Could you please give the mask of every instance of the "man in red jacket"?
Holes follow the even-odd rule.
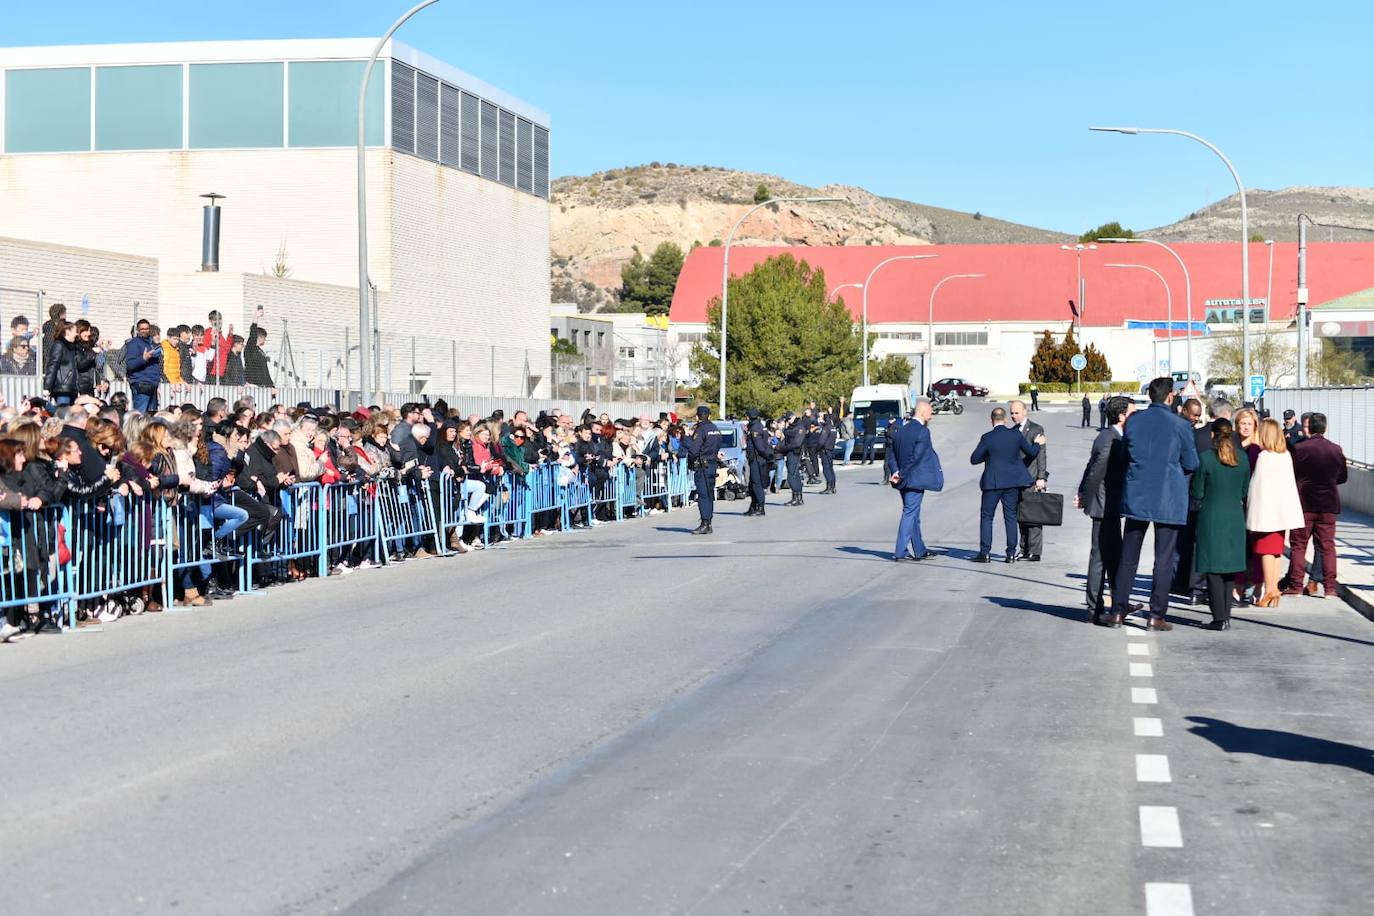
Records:
[[[1337,589],[1334,535],[1336,519],[1342,509],[1338,486],[1348,480],[1348,472],[1346,459],[1340,446],[1326,438],[1327,418],[1323,413],[1312,413],[1308,422],[1310,436],[1292,446],[1294,470],[1304,516],[1304,527],[1290,531],[1290,565],[1283,593],[1289,595],[1302,594],[1307,566],[1306,551],[1309,540],[1315,539],[1325,597],[1335,597]],[[1315,595],[1315,578],[1309,593]]]
[[[198,342],[201,353],[210,349],[215,349],[214,357],[207,363],[206,381],[210,384],[223,384],[228,356],[233,346],[233,325],[229,326],[227,333],[222,333],[222,315],[217,309],[208,314],[208,323],[204,330],[202,340]]]

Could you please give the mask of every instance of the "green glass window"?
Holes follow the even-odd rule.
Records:
[[[284,66],[280,63],[240,63],[236,64],[199,64],[190,66],[190,148],[242,148],[281,147],[283,143],[283,92]]]
[[[182,145],[182,67],[178,65],[102,67],[96,69],[96,126],[95,149],[102,150],[180,149]]]
[[[292,62],[289,67],[289,145],[295,147],[356,146],[358,93],[366,61],[314,61],[310,62]],[[367,145],[378,146],[383,144],[384,91],[385,63],[380,60],[369,78],[367,98]]]
[[[91,148],[90,115],[91,111],[90,68],[60,68],[56,69],[7,70],[5,82],[5,151],[9,153],[87,151]]]

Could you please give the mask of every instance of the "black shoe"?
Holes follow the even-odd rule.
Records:
[[[923,561],[933,559],[939,556],[935,552],[928,550],[923,553],[912,558],[917,561]]]
[[[211,585],[206,593],[209,598],[216,600],[230,600],[234,597],[234,593],[220,587]]]
[[[1201,628],[1217,631],[1226,631],[1231,629],[1231,623],[1229,619],[1226,620],[1214,620],[1200,624]]]
[[[1004,560],[1005,563],[1010,564],[1014,564],[1017,560],[1016,556],[1012,555],[1007,555]]]
[[[1094,619],[1095,624],[1108,628],[1120,628],[1122,624],[1122,616],[1114,613],[1104,613]]]
[[[697,528],[692,530],[689,534],[696,535],[707,535],[712,533],[712,528],[710,522],[702,522]]]
[[[986,553],[980,553],[972,558],[972,562],[979,563],[990,563],[990,556]]]

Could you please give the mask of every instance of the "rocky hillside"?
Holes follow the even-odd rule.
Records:
[[[1315,241],[1374,241],[1374,188],[1344,187],[1291,187],[1275,191],[1247,190],[1250,232],[1276,241],[1293,242],[1297,240],[1297,222],[1299,214],[1305,213],[1317,222],[1355,227],[1367,227],[1371,232],[1334,228],[1309,228],[1309,239]],[[1192,213],[1178,222],[1139,234],[1165,241],[1232,241],[1238,239],[1241,231],[1239,196],[1233,195]]]
[[[875,195],[861,188],[837,185],[816,188],[799,185],[776,176],[711,167],[655,163],[554,180],[552,190],[552,300],[559,302],[576,301],[585,312],[613,305],[621,271],[637,244],[646,257],[661,241],[674,241],[686,251],[696,242],[708,244],[725,236],[737,218],[752,204],[759,184],[765,185],[772,196],[826,196],[846,198],[847,203],[785,204],[759,211],[735,245],[836,245],[1041,242],[1066,241],[1070,236],[973,214],[941,209]]]

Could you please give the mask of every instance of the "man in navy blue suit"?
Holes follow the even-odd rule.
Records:
[[[903,504],[893,559],[898,561],[909,558],[917,561],[931,559],[937,555],[926,547],[920,530],[920,512],[925,492],[943,490],[943,475],[938,456],[934,450],[927,424],[933,413],[929,400],[922,398],[916,402],[913,419],[903,426],[890,428],[888,432],[885,466],[890,484],[901,493]]]
[[[1017,512],[1021,490],[1034,482],[1021,456],[1034,460],[1047,440],[1043,433],[1036,435],[1033,442],[1027,440],[1020,430],[1006,425],[1006,411],[999,407],[991,411],[992,429],[982,436],[970,459],[970,463],[985,465],[979,482],[982,493],[980,520],[980,546],[973,562],[990,563],[993,522],[997,507],[1001,504],[1006,535],[1006,563],[1015,563],[1018,535]]]

